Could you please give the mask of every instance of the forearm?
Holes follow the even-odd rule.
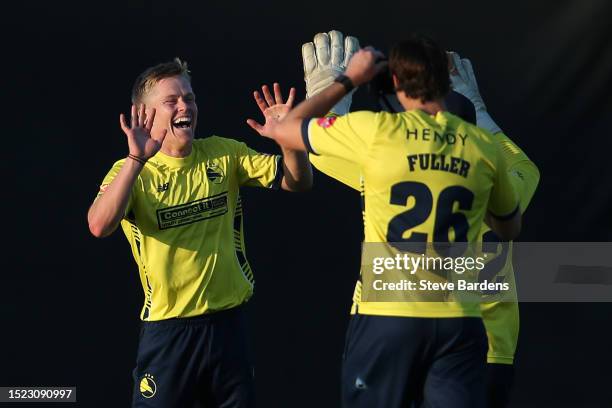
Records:
[[[308,154],[302,151],[289,149],[281,147],[283,156],[283,167],[284,175],[281,186],[283,190],[296,192],[309,190],[312,186],[312,181],[313,177],[311,164],[308,158]]]
[[[504,241],[510,241],[516,239],[520,233],[522,226],[522,215],[520,210],[518,210],[511,219],[503,220],[497,218],[490,213],[486,213],[484,221],[499,238]]]
[[[346,95],[346,89],[342,84],[334,83],[321,92],[304,101],[290,111],[271,136],[284,148],[293,150],[306,151],[301,135],[301,127],[304,120],[316,117],[322,117],[326,115],[334,105]]]
[[[96,199],[88,211],[88,222],[91,233],[98,238],[105,237],[111,234],[118,226],[125,213],[129,200],[132,188],[139,174],[142,169],[143,165],[131,159],[127,159],[113,180],[107,187],[103,194]]]
[[[297,106],[288,114],[286,119],[297,118],[301,120],[309,118],[325,116],[346,94],[346,89],[342,84],[334,82],[329,86],[319,93],[304,101]]]

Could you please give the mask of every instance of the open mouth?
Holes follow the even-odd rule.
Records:
[[[173,127],[181,129],[184,129],[191,128],[192,123],[192,119],[189,117],[179,117],[172,122]]]

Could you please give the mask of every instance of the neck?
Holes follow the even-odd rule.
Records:
[[[182,158],[187,157],[191,153],[192,149],[192,145],[191,141],[183,143],[172,143],[166,139],[163,144],[160,150],[165,155],[178,158]]]
[[[416,99],[408,97],[404,92],[397,92],[397,97],[399,101],[406,111],[417,109],[419,109],[431,115],[434,115],[441,111],[445,111],[446,107],[442,98],[431,101],[422,102],[420,99]]]

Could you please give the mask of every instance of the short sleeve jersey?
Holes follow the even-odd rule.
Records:
[[[140,319],[147,321],[194,316],[231,308],[246,302],[253,293],[254,277],[246,257],[242,224],[242,208],[239,193],[240,186],[279,188],[282,178],[281,156],[259,153],[234,140],[214,136],[194,141],[191,154],[184,158],[171,157],[159,152],[146,163],[133,186],[125,216],[120,225],[131,246],[133,256],[138,266],[145,297]],[[116,162],[102,182],[99,195],[103,194],[123,165],[125,159]]]
[[[341,117],[328,117],[304,121],[302,134],[315,166],[348,185],[360,184],[364,205],[364,242],[477,242],[480,238],[480,232],[486,211],[500,218],[512,216],[518,209],[519,201],[499,148],[491,134],[447,112],[440,112],[433,116],[418,109],[400,113],[354,112]],[[360,302],[356,291],[359,312],[365,314],[431,317],[479,316],[478,304],[462,305],[455,302],[416,302],[400,304],[395,302]]]

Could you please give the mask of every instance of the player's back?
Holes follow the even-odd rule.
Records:
[[[304,122],[303,134],[305,144],[311,153],[329,158],[335,174],[347,174],[358,172],[361,176],[364,211],[364,227],[365,231],[361,277],[356,284],[353,313],[395,316],[438,317],[480,316],[479,303],[461,304],[444,291],[420,293],[415,296],[407,290],[407,298],[383,295],[372,286],[373,280],[371,265],[374,257],[394,258],[398,253],[393,247],[414,253],[430,252],[427,243],[432,243],[434,252],[440,248],[447,249],[448,242],[477,242],[486,211],[498,216],[507,216],[517,210],[518,201],[511,185],[497,146],[487,132],[447,112],[430,115],[420,110],[393,114],[384,112],[377,113],[365,111],[352,113],[337,118],[329,117]],[[425,276],[439,282],[447,279],[437,271],[426,267],[418,269]]]
[[[447,112],[439,112],[433,117],[420,109],[394,114],[383,112],[373,115],[372,119],[378,122],[368,150],[368,156],[362,164],[364,202],[365,242],[398,242],[421,243],[471,242],[476,241],[488,204],[490,193],[494,184],[498,163],[497,147],[487,132]]]

